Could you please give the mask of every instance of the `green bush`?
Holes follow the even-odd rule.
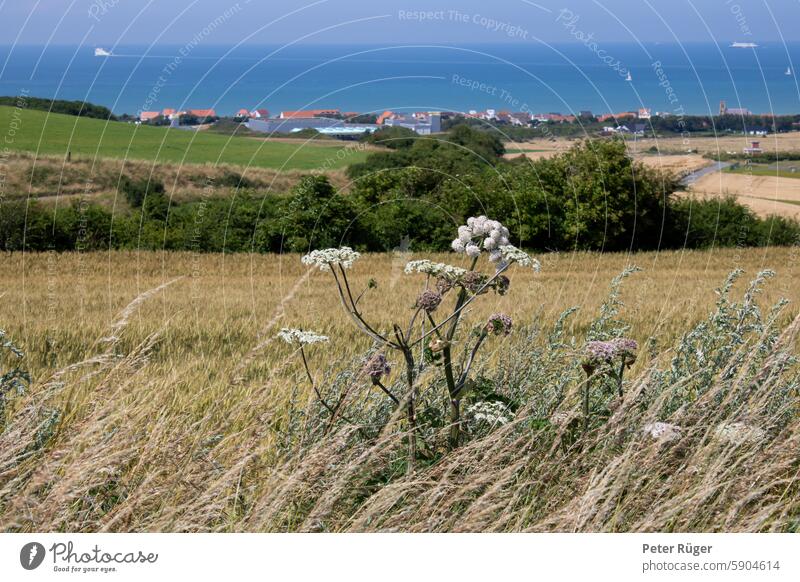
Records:
[[[142,207],[147,197],[152,194],[165,194],[165,188],[163,183],[150,177],[146,178],[134,179],[124,175],[120,178],[119,188],[132,208],[138,208]]]
[[[121,179],[121,189],[135,212],[113,215],[101,206],[83,201],[54,211],[35,202],[9,200],[0,204],[0,248],[4,250],[85,250],[111,248],[190,250],[198,252],[282,252],[348,245],[364,251],[389,251],[408,241],[415,250],[447,250],[451,241],[453,228],[470,216],[489,215],[503,222],[518,238],[511,242],[520,247],[541,250],[588,250],[611,251],[800,244],[800,225],[793,219],[778,217],[760,218],[731,197],[720,200],[673,199],[672,194],[680,187],[676,181],[629,159],[622,141],[591,141],[578,144],[565,154],[551,159],[503,161],[496,157],[490,164],[457,141],[471,143],[490,157],[498,152],[492,140],[484,142],[470,130],[455,132],[450,143],[431,138],[417,141],[409,148],[375,154],[367,162],[376,169],[352,169],[358,175],[349,192],[338,192],[324,176],[307,176],[286,196],[260,195],[247,180],[230,170],[219,181],[238,188],[236,196],[172,204],[160,181]]]

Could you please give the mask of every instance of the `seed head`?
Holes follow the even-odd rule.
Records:
[[[437,292],[430,290],[424,290],[419,296],[416,303],[418,307],[424,310],[425,312],[430,313],[434,312],[441,302],[443,297]]]
[[[513,322],[510,316],[500,313],[495,313],[490,316],[485,327],[488,333],[492,333],[495,335],[508,335],[511,333]]]
[[[391,368],[384,354],[380,353],[375,353],[366,361],[363,367],[363,372],[372,379],[373,382],[378,382],[386,375],[391,374]]]

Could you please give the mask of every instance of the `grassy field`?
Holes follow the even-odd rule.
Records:
[[[300,170],[280,171],[273,169],[254,167],[245,168],[227,164],[200,164],[154,163],[137,160],[106,159],[99,164],[88,158],[74,158],[68,162],[61,158],[18,152],[8,156],[4,162],[6,199],[37,199],[46,204],[59,204],[81,198],[118,210],[127,206],[124,195],[120,190],[120,181],[123,175],[133,180],[148,179],[162,183],[173,200],[179,203],[199,200],[208,195],[223,197],[232,196],[240,184],[239,179],[244,178],[246,187],[254,188],[266,194],[285,194],[307,173]],[[337,189],[346,189],[350,182],[342,170],[325,170],[325,175]]]
[[[479,324],[492,312],[504,311],[514,318],[514,333],[492,340],[476,366],[500,393],[526,395],[514,421],[471,440],[456,451],[436,453],[413,474],[403,468],[405,424],[386,410],[386,398],[353,370],[371,345],[345,318],[328,274],[302,267],[298,256],[207,255],[146,253],[0,255],[0,325],[26,354],[21,363],[34,377],[27,395],[11,401],[7,430],[0,437],[0,530],[9,531],[794,531],[800,526],[798,385],[767,356],[780,347],[797,351],[792,330],[775,340],[756,324],[748,299],[740,311],[711,319],[686,359],[703,350],[708,361],[674,382],[659,375],[684,365],[675,348],[681,337],[716,308],[718,288],[730,271],[742,267],[747,275],[733,287],[731,299],[740,301],[747,281],[767,267],[779,272],[754,299],[766,309],[783,295],[794,302],[776,319],[782,328],[797,314],[799,264],[796,249],[764,249],[629,255],[557,254],[542,256],[541,274],[515,267],[508,296],[488,295],[465,315],[467,326]],[[608,400],[609,416],[578,437],[571,420],[580,408],[581,370],[575,355],[608,295],[610,280],[631,263],[643,268],[622,283],[620,315],[642,347],[622,400]],[[379,284],[358,304],[378,330],[407,317],[423,281],[402,272],[406,261],[423,257],[407,253],[365,256],[353,267],[352,284],[357,293],[373,277]],[[297,352],[274,337],[281,326],[310,329],[330,336],[330,342],[308,349],[312,374],[325,395],[342,391],[347,416],[361,427],[343,421],[329,432],[319,428],[324,414],[307,382]],[[641,425],[656,420],[675,423],[684,430],[677,442],[642,437]],[[558,347],[547,339],[561,312],[574,305]],[[432,369],[421,376],[421,399],[433,399],[437,392]],[[425,439],[438,452],[439,432],[431,428]],[[392,372],[390,389],[399,389],[402,374]],[[550,399],[554,385],[565,391],[555,405]],[[679,393],[683,406],[665,405]],[[432,257],[453,262],[452,254]]]
[[[769,176],[773,177],[795,179],[800,178],[799,174],[788,169],[789,163],[785,162],[781,164],[786,169],[782,169],[779,165],[778,167],[759,164],[754,164],[750,166],[741,166],[726,168],[723,172],[758,176]]]
[[[9,150],[65,157],[69,151],[73,157],[126,159],[183,164],[229,164],[262,168],[293,170],[329,170],[341,168],[363,160],[368,153],[362,149],[337,142],[273,141],[249,137],[229,137],[205,131],[184,131],[61,115],[32,110],[19,111],[9,107],[0,107],[0,128],[15,128],[4,144]]]

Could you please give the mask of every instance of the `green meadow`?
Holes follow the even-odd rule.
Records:
[[[295,142],[265,140],[249,137],[230,137],[203,131],[196,132],[77,117],[32,110],[16,110],[10,107],[0,107],[0,129],[4,137],[4,146],[13,151],[31,152],[36,154],[65,156],[69,151],[73,157],[117,158],[161,162],[200,164],[229,164],[291,170],[332,170],[363,161],[368,152],[337,142],[309,143],[302,140]]]

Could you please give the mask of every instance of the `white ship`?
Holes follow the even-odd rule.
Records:
[[[787,76],[791,76],[793,75],[792,71],[790,67],[787,67],[786,72],[785,70],[785,75]]]
[[[629,82],[631,82],[633,80],[630,72],[629,71],[625,80]]]
[[[732,42],[731,46],[730,44],[731,48],[756,48],[759,46],[755,43]]]
[[[96,48],[93,54],[97,57],[105,57],[112,56],[112,53],[102,48]]]

